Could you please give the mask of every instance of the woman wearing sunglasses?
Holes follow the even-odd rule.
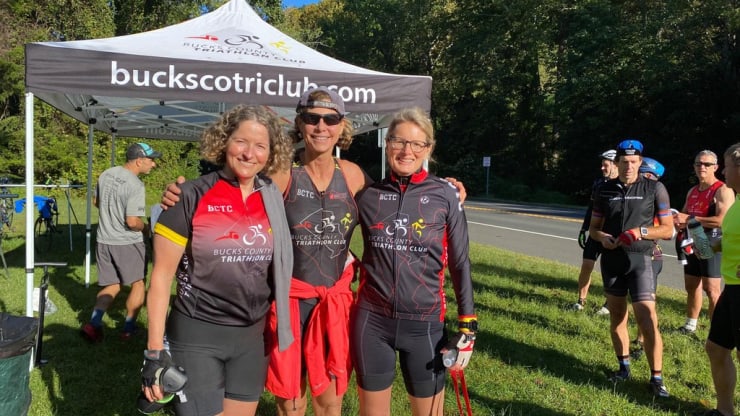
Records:
[[[713,239],[721,238],[721,223],[727,211],[735,200],[733,191],[715,176],[718,169],[718,159],[716,154],[710,150],[701,150],[694,159],[694,172],[698,180],[698,184],[692,187],[687,194],[686,201],[679,214],[675,216],[675,222],[681,232],[676,240],[677,244],[684,240],[681,234],[685,233],[687,220],[692,216],[703,226],[706,234]],[[685,324],[677,329],[683,333],[690,334],[696,331],[698,318],[702,308],[703,299],[702,290],[706,293],[709,300],[708,312],[710,320],[721,292],[721,274],[720,269],[721,253],[717,252],[711,259],[701,259],[697,256],[696,249],[694,254],[687,255],[684,267],[684,280],[687,293],[686,320]]]

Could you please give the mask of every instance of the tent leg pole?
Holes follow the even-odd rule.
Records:
[[[26,129],[25,142],[26,146],[25,151],[25,164],[26,168],[25,183],[26,201],[32,201],[34,193],[34,109],[34,97],[33,93],[26,93],[25,98],[26,115],[25,119]],[[33,299],[35,252],[34,217],[34,211],[27,203],[26,216],[26,246],[25,250],[26,260],[26,265],[25,269],[26,277],[26,316],[33,317]]]

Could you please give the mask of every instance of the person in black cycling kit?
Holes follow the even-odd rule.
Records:
[[[582,262],[578,279],[578,301],[570,306],[571,310],[580,311],[584,309],[591,282],[591,275],[595,265],[596,261],[601,253],[601,244],[587,236],[588,229],[591,219],[593,204],[593,199],[597,193],[600,186],[608,180],[617,177],[618,173],[614,162],[616,155],[616,150],[610,149],[600,154],[602,176],[594,181],[592,185],[591,196],[581,228],[578,239],[579,246],[583,249]],[[602,315],[609,314],[608,310],[604,304],[596,313]]]
[[[629,333],[627,327],[628,315],[626,295],[630,294],[636,319],[644,338],[645,354],[651,369],[650,385],[654,394],[660,397],[670,396],[663,382],[662,368],[663,342],[659,331],[655,303],[655,283],[651,259],[655,240],[672,238],[673,224],[668,193],[662,183],[643,178],[639,173],[642,158],[643,146],[638,140],[628,139],[620,143],[617,149],[618,178],[606,182],[600,189],[594,201],[594,208],[588,234],[603,245],[601,269],[610,317],[610,329],[612,342],[620,368],[609,377],[613,381],[630,379]],[[659,225],[653,225],[656,216]]]
[[[466,218],[455,188],[446,181],[430,174],[422,168],[423,161],[431,156],[435,143],[431,121],[422,109],[412,108],[397,113],[390,125],[386,139],[386,157],[392,172],[390,177],[369,187],[357,196],[364,246],[356,305],[350,323],[350,347],[359,390],[360,414],[390,414],[391,388],[395,373],[397,352],[413,416],[441,416],[443,411],[445,376],[442,354],[453,347],[458,349],[457,361],[450,367],[451,371],[460,371],[470,362],[477,324],[474,306]],[[443,287],[445,266],[449,269],[458,307],[458,332],[448,342],[444,327],[446,304]]]
[[[201,141],[201,155],[220,169],[183,184],[180,201],[159,216],[154,231],[155,260],[147,299],[148,321],[148,338],[142,377],[142,390],[148,400],[162,400],[162,386],[156,383],[158,369],[167,369],[176,364],[184,368],[188,379],[183,391],[185,399],[175,400],[176,415],[254,415],[264,386],[268,363],[264,335],[266,317],[272,300],[276,303],[280,349],[285,349],[293,342],[288,302],[293,256],[288,225],[280,192],[264,174],[290,168],[293,152],[292,142],[283,132],[278,118],[264,108],[239,105],[230,110],[204,131]],[[168,314],[172,280],[177,277],[177,291],[171,310]],[[165,325],[170,352],[164,345]]]

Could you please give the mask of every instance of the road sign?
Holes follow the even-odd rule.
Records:
[[[487,157],[483,157],[483,167],[490,167],[491,165],[491,157],[489,156],[485,156]]]

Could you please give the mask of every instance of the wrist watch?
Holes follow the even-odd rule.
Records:
[[[646,227],[640,227],[640,234],[641,238],[646,239],[648,234],[648,228]]]

